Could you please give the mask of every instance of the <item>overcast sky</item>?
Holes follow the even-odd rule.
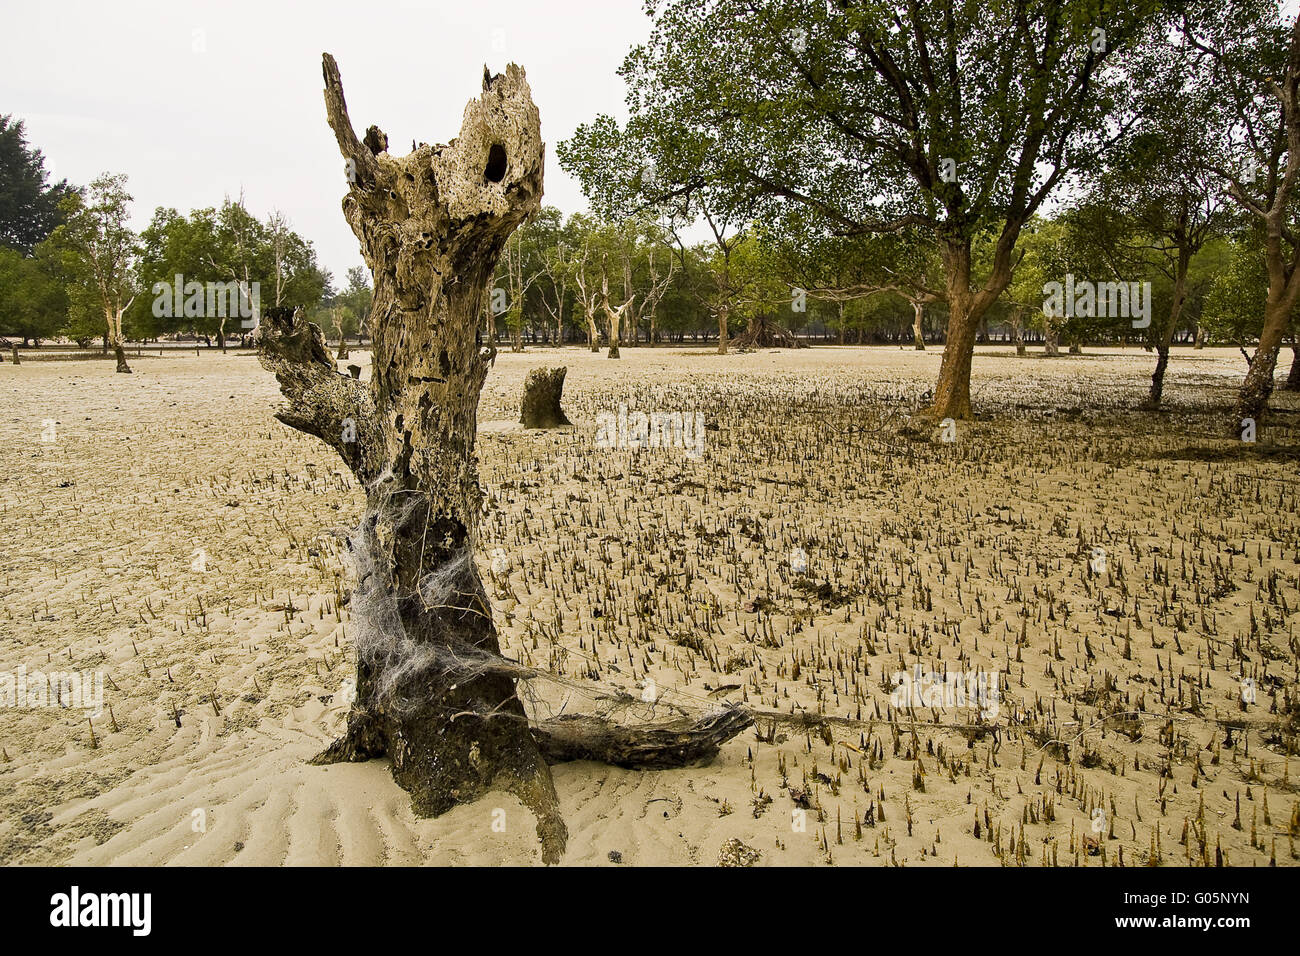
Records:
[[[243,193],[250,212],[263,219],[273,207],[285,212],[341,286],[347,267],[362,264],[357,245],[339,210],[344,188],[342,161],[325,119],[320,58],[326,50],[338,60],[352,120],[359,134],[374,123],[388,134],[393,153],[407,153],[412,140],[441,144],[457,135],[465,102],[480,93],[483,64],[498,73],[509,60],[524,66],[539,110],[547,151],[544,201],[569,213],[587,208],[579,186],[560,169],[554,147],[581,123],[604,111],[624,117],[622,80],[615,73],[629,47],[649,36],[641,0],[547,0],[314,2],[164,0],[160,2],[40,0],[6,6],[0,38],[0,111],[26,120],[29,142],[43,150],[56,176],[82,185],[103,171],[128,173],[137,229],[147,224],[156,206],[172,206],[184,213]]]

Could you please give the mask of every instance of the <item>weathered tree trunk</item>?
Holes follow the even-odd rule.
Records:
[[[1027,351],[1023,332],[1023,317],[1019,310],[1014,310],[1012,318],[1012,334],[1017,356],[1025,356]]]
[[[502,75],[484,75],[482,96],[468,104],[459,137],[446,146],[422,146],[403,158],[388,155],[386,135],[372,125],[361,143],[352,129],[335,60],[324,55],[326,111],[341,151],[357,171],[342,208],[375,278],[370,320],[374,369],[368,386],[337,372],[318,328],[281,311],[267,317],[257,333],[261,360],[276,376],[289,405],[277,418],[334,446],[366,487],[366,510],[351,545],[359,576],[352,601],[358,655],[357,692],[345,734],[316,759],[321,763],[389,755],[395,780],[410,793],[416,814],[436,816],[493,788],[513,793],[536,814],[544,861],[557,862],[568,839],[548,766],[530,732],[511,666],[502,660],[488,602],[473,559],[481,497],[474,453],[478,397],[494,350],[480,351],[476,335],[484,294],[506,239],[540,203],[544,162],[538,116],[523,71],[512,63]]]
[[[622,315],[620,311],[608,310],[609,343],[607,358],[616,359],[620,358],[620,327]]]
[[[1266,302],[1264,327],[1237,400],[1235,413],[1234,430],[1239,430],[1241,422],[1248,418],[1261,423],[1273,390],[1273,378],[1283,335],[1289,322],[1295,295],[1280,293],[1276,296],[1271,288]]]
[[[607,357],[613,359],[620,359],[620,336],[621,328],[624,317],[633,307],[633,299],[629,298],[621,306],[616,309],[612,306],[609,299],[608,277],[602,268],[602,293],[601,306],[606,314],[608,327],[609,345]]]
[[[339,360],[345,360],[349,358],[350,354],[348,349],[345,335],[340,334],[339,344],[337,349],[336,358]]]
[[[21,364],[17,345],[11,346],[13,364],[17,365]]]
[[[1285,385],[1283,390],[1292,391],[1300,391],[1300,342],[1294,342],[1291,346],[1293,354],[1293,359]]]
[[[926,349],[923,333],[923,320],[924,308],[923,303],[917,302],[913,302],[914,317],[912,329],[915,350],[924,350]]]
[[[719,307],[717,315],[718,315],[719,338],[717,350],[718,354],[726,354],[728,350],[728,336],[729,308],[728,304],[724,302]]]
[[[1204,329],[1198,326],[1195,334],[1194,349],[1203,349],[1204,345]]]
[[[527,428],[553,428],[571,424],[562,410],[561,403],[564,381],[567,371],[566,367],[552,368],[535,368],[529,371],[525,381],[521,409],[521,423]]]

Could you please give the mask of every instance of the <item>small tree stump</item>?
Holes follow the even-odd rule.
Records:
[[[566,367],[551,368],[535,368],[529,371],[525,382],[521,410],[521,424],[530,429],[559,427],[572,424],[561,409],[563,384],[567,371]]]
[[[19,356],[18,347],[16,346],[12,346],[12,356],[13,364],[16,365],[20,364],[20,360]]]

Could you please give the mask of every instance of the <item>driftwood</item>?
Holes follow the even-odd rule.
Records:
[[[535,368],[529,371],[525,381],[521,409],[521,423],[528,429],[548,429],[571,424],[561,407],[563,385],[567,371],[566,367],[552,368]]]
[[[531,729],[542,753],[549,763],[591,760],[631,769],[663,769],[677,767],[712,758],[721,746],[753,723],[753,716],[743,708],[731,707],[694,720],[687,718],[636,727],[622,725],[593,717],[580,715],[564,716],[541,722]]]

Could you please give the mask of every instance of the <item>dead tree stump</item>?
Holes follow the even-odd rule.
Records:
[[[514,682],[539,673],[502,658],[489,603],[474,560],[477,523],[482,507],[475,452],[478,399],[495,348],[479,349],[476,332],[485,290],[507,238],[541,203],[543,164],[539,119],[523,70],[511,63],[504,74],[484,74],[481,97],[468,103],[459,136],[446,146],[421,146],[403,158],[388,155],[386,135],[373,125],[359,141],[351,125],[335,60],[324,54],[326,112],[350,174],[343,210],[375,278],[371,310],[372,372],[367,384],[338,370],[320,328],[292,309],[269,308],[254,335],[261,364],[275,374],[286,403],[275,418],[333,447],[366,489],[366,509],[348,543],[356,573],[350,629],[357,647],[357,689],[345,732],[312,762],[362,761],[386,754],[417,815],[435,816],[495,789],[513,793],[535,813],[544,862],[557,863],[568,839],[546,756],[556,759],[606,759],[638,766],[668,766],[708,756],[747,723],[742,714],[637,730],[594,717],[531,729]]]
[[[511,63],[504,74],[483,74],[481,96],[466,106],[459,136],[447,145],[422,145],[404,157],[389,155],[385,133],[372,125],[362,142],[353,131],[336,62],[328,53],[323,58],[327,116],[350,175],[342,210],[375,277],[371,314],[373,372],[367,385],[338,372],[319,328],[299,316],[271,310],[257,332],[260,360],[276,375],[288,405],[277,418],[334,446],[366,488],[366,510],[350,544],[358,578],[352,602],[358,655],[357,692],[345,735],[318,757],[321,763],[389,755],[395,780],[411,794],[414,812],[433,817],[494,789],[512,792],[536,814],[544,861],[558,862],[567,838],[549,768],[533,738],[509,668],[502,660],[488,602],[474,560],[477,519],[482,507],[475,455],[478,396],[495,351],[479,349],[476,332],[484,292],[507,238],[540,204],[544,168],[539,116],[523,70]]]
[[[563,385],[567,371],[566,367],[552,368],[535,368],[529,371],[525,381],[521,409],[521,423],[528,429],[548,429],[572,424],[561,408]]]

